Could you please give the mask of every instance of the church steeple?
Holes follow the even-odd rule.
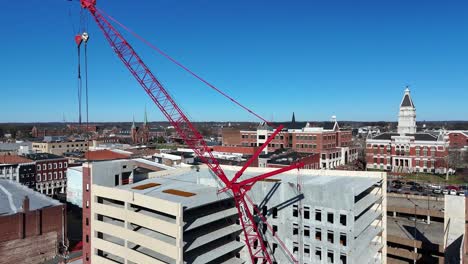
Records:
[[[132,130],[136,128],[134,116],[133,115],[133,119],[131,128]]]
[[[295,114],[294,111],[292,115],[292,119],[291,123],[294,124],[295,124],[296,120],[295,122]]]
[[[144,126],[147,126],[148,121],[147,116],[147,112],[146,107],[145,105],[144,118]]]

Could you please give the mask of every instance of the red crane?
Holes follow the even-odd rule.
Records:
[[[245,239],[252,263],[272,263],[272,258],[266,248],[264,240],[258,230],[258,226],[247,202],[251,204],[261,220],[267,225],[265,217],[261,215],[250,199],[246,194],[256,182],[289,170],[302,168],[304,164],[299,162],[286,167],[247,179],[239,180],[249,165],[260,155],[263,150],[275,137],[282,130],[283,126],[279,125],[272,134],[266,141],[236,174],[232,179],[228,179],[225,173],[207,145],[202,136],[178,106],[171,96],[146,65],[141,58],[132,47],[108,20],[104,17],[104,13],[96,7],[96,0],[80,0],[82,8],[87,9],[94,19],[116,54],[128,69],[159,109],[165,116],[183,140],[223,183],[225,187],[219,191],[231,191],[237,208]],[[273,234],[275,238],[279,240],[280,244],[295,263],[296,261],[291,253],[288,251],[283,243]],[[233,99],[229,97],[229,99],[258,117],[260,117],[241,105]]]

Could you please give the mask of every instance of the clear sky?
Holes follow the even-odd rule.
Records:
[[[327,120],[333,114],[340,120],[396,120],[400,102],[406,85],[410,85],[419,120],[468,120],[468,1],[394,0],[344,1],[328,0],[280,1],[148,0],[144,1],[116,0],[98,0],[98,6],[193,70],[266,118],[276,121],[289,120],[294,110],[297,120]],[[62,121],[64,114],[67,121],[77,121],[77,105],[76,48],[73,38],[79,26],[79,3],[62,0],[43,0],[39,1],[4,1],[0,14],[1,43],[0,86],[0,122]],[[164,120],[162,116],[113,52],[94,21],[90,21],[87,29],[90,35],[88,47],[89,59],[90,121],[130,121],[134,114],[136,121],[142,121],[144,108],[147,107],[150,121]],[[194,121],[227,120],[252,121],[256,119],[238,108],[163,58],[134,38],[127,34],[128,40],[174,97]]]

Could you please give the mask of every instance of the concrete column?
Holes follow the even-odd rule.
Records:
[[[431,219],[430,215],[427,215],[427,224],[430,224],[431,223]]]
[[[397,211],[393,211],[393,217],[397,217],[396,212]]]

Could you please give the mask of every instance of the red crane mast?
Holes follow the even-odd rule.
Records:
[[[179,107],[167,91],[150,70],[133,48],[108,20],[104,17],[103,12],[96,7],[96,0],[80,0],[82,8],[87,9],[94,19],[114,51],[159,109],[175,129],[179,135],[184,141],[209,168],[226,186],[220,191],[231,191],[237,208],[245,239],[252,263],[272,263],[272,259],[266,248],[265,243],[258,230],[258,227],[246,201],[246,194],[257,181],[297,168],[298,169],[305,165],[299,162],[283,168],[257,176],[239,181],[239,179],[248,166],[260,155],[263,150],[275,137],[282,130],[283,126],[279,126],[254,155],[231,180],[229,180],[215,157],[199,132]],[[265,221],[265,219],[262,215],[260,220]],[[289,254],[294,261],[296,260]]]

